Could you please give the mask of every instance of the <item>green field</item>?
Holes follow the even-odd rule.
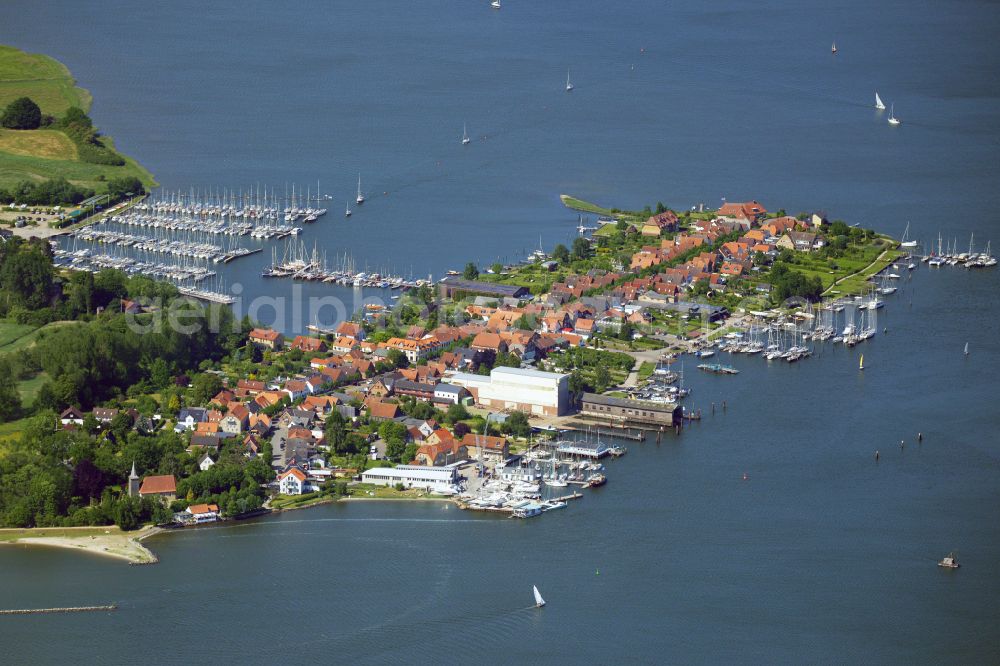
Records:
[[[79,161],[75,145],[61,131],[50,129],[33,130],[0,130],[0,188],[9,188],[23,181],[38,181],[61,176],[75,184],[100,192],[104,190],[106,180],[127,176],[136,176],[149,188],[156,184],[152,175],[133,160],[123,155],[127,163],[122,166],[108,166]],[[45,114],[59,117],[72,105],[86,110],[90,108],[91,98],[87,91],[77,87],[68,69],[60,63],[44,55],[29,54],[9,46],[0,45],[0,109],[17,97],[27,96],[37,103]],[[102,135],[102,141],[113,150],[113,139]]]
[[[39,54],[29,54],[10,46],[0,45],[0,106],[5,106],[12,100],[22,96],[31,97],[40,107],[43,113],[55,116],[62,114],[71,106],[76,106],[88,111],[92,102],[90,92],[76,86],[72,75],[65,66],[52,58]]]
[[[563,205],[574,210],[608,216],[615,215],[611,209],[605,208],[592,203],[581,200],[565,194],[561,194],[560,199]]]
[[[31,405],[34,401],[41,387],[50,378],[44,371],[32,378],[18,382],[18,390],[20,394],[22,405],[26,407]]]
[[[23,325],[0,319],[0,354],[15,352],[30,346],[41,336],[58,327],[73,323],[68,321],[52,322],[39,328],[29,325]]]

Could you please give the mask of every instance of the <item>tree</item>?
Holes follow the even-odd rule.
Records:
[[[16,418],[20,415],[21,407],[21,400],[16,381],[10,363],[4,359],[0,359],[0,422],[10,421]]]
[[[465,435],[470,433],[471,429],[469,425],[464,422],[460,421],[455,423],[453,429],[453,433],[456,439],[462,439]]]
[[[463,278],[467,280],[474,280],[478,278],[479,274],[479,271],[474,262],[468,262],[465,267],[463,271]]]
[[[572,254],[574,259],[585,259],[590,256],[590,251],[591,249],[589,241],[585,238],[581,236],[574,239],[572,246]]]
[[[396,442],[401,444],[405,443],[405,439],[407,432],[406,426],[398,421],[386,420],[381,423],[379,427],[379,436],[386,441],[387,445]],[[400,453],[403,451],[400,448]]]
[[[347,421],[339,411],[332,411],[325,422],[324,430],[324,434],[327,444],[332,452],[341,455],[347,453],[348,432],[347,431]]]
[[[14,252],[12,256],[6,257],[0,270],[0,287],[12,297],[14,303],[35,311],[49,304],[53,277],[52,260],[37,247],[32,245],[23,245]]]
[[[468,418],[469,415],[467,410],[463,404],[453,404],[448,407],[445,419],[447,423],[454,424]]]
[[[494,274],[498,274],[502,273],[503,269],[503,265],[498,262],[496,262],[492,264],[491,269]]]
[[[597,367],[595,374],[595,387],[597,392],[603,392],[612,384],[612,377],[607,367],[603,365]]]
[[[386,442],[386,456],[391,460],[398,463],[405,461],[403,460],[406,450],[406,443],[400,439],[394,439]]]
[[[503,430],[517,437],[526,437],[530,432],[530,426],[526,413],[519,411],[513,411],[507,418],[503,425]]]
[[[411,443],[406,446],[402,455],[401,460],[404,464],[414,460],[417,453],[418,448],[415,443]]]
[[[386,359],[394,368],[406,368],[409,363],[407,358],[404,352],[398,349],[390,349],[386,355]]]
[[[569,262],[570,258],[570,253],[567,247],[563,244],[557,244],[553,250],[552,254],[552,258],[562,264]]]
[[[196,376],[192,382],[192,399],[195,404],[205,404],[212,398],[221,391],[223,387],[221,378],[216,373],[203,373]]]
[[[27,97],[22,97],[14,100],[7,106],[0,121],[0,125],[7,129],[26,130],[30,130],[37,129],[41,123],[41,111],[37,104]]]

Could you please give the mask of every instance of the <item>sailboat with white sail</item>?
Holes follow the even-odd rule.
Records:
[[[888,120],[888,123],[893,126],[897,126],[901,124],[900,120],[894,116],[894,103],[890,107],[890,112]]]
[[[875,109],[883,112],[886,108],[877,91],[875,91]]]
[[[542,597],[537,587],[533,585],[533,593],[535,601],[535,607],[540,608],[546,605],[545,601]]]
[[[565,88],[567,92],[571,91],[575,88],[574,87],[570,80],[570,74],[569,69],[568,67],[567,72],[566,84]]]
[[[361,185],[361,176],[359,172],[357,190],[356,203],[359,205],[364,204],[365,198],[362,192]]]
[[[465,124],[463,124],[463,134],[462,139],[461,141],[462,145],[466,145],[470,143],[471,139],[469,137],[467,133],[467,129]]]

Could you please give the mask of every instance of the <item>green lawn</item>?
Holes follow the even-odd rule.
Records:
[[[640,366],[638,373],[638,378],[640,381],[647,380],[653,373],[656,367],[655,363],[648,361],[643,361]]]

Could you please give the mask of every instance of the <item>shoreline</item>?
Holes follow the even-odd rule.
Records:
[[[81,551],[92,554],[126,561],[131,565],[155,564],[159,561],[155,553],[140,542],[146,538],[167,531],[161,528],[150,526],[144,527],[134,532],[123,532],[115,526],[93,527],[31,528],[0,528],[0,545],[38,546]]]

